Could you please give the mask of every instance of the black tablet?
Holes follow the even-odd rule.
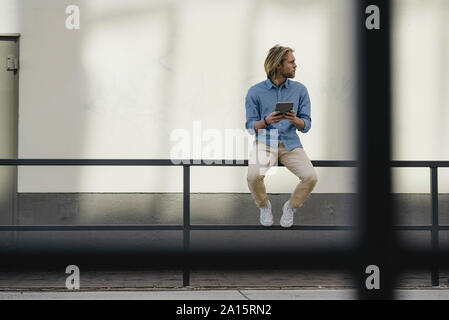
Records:
[[[293,108],[293,102],[277,102],[275,111],[280,111],[280,114],[284,114],[290,110],[294,109]]]

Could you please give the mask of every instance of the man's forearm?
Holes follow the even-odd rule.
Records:
[[[303,120],[298,117],[296,117],[294,122],[293,122],[295,126],[298,130],[303,130],[305,126],[305,124],[304,120]],[[255,131],[258,131],[259,129],[263,129],[267,127],[263,119],[259,120],[254,123],[254,127]]]
[[[298,117],[296,117],[295,120],[294,124],[297,129],[299,130],[303,130],[305,126],[305,124],[304,120],[303,120]]]
[[[254,127],[255,131],[258,131],[259,129],[263,129],[267,127],[265,124],[264,119],[260,119],[262,120],[257,121],[254,123]]]

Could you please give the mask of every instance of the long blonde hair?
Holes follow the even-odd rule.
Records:
[[[264,66],[267,77],[271,78],[275,76],[276,71],[276,67],[280,64],[282,64],[285,54],[290,51],[294,52],[293,48],[281,46],[277,44],[269,50],[267,56],[265,60]]]

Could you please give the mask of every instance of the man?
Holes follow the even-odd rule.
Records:
[[[248,186],[256,205],[260,210],[260,223],[264,226],[269,226],[273,224],[272,208],[267,196],[264,181],[265,174],[278,160],[300,179],[290,198],[283,206],[283,213],[279,224],[286,229],[293,226],[295,210],[301,207],[317,183],[317,177],[314,167],[305,152],[296,131],[307,133],[311,127],[310,99],[306,87],[298,81],[289,80],[295,77],[296,67],[295,58],[293,54],[294,50],[288,47],[277,45],[269,50],[264,66],[268,79],[251,87],[248,91],[246,98],[246,121],[245,126],[248,131],[256,137],[253,147],[250,153],[247,178]],[[293,108],[284,115],[275,110],[276,102],[293,102]]]

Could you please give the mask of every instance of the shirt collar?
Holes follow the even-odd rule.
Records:
[[[270,78],[267,77],[267,80],[265,82],[266,85],[268,89],[274,88],[273,87],[277,89],[277,88],[273,83]],[[290,80],[287,77],[286,81],[280,86],[283,87],[288,88]]]

